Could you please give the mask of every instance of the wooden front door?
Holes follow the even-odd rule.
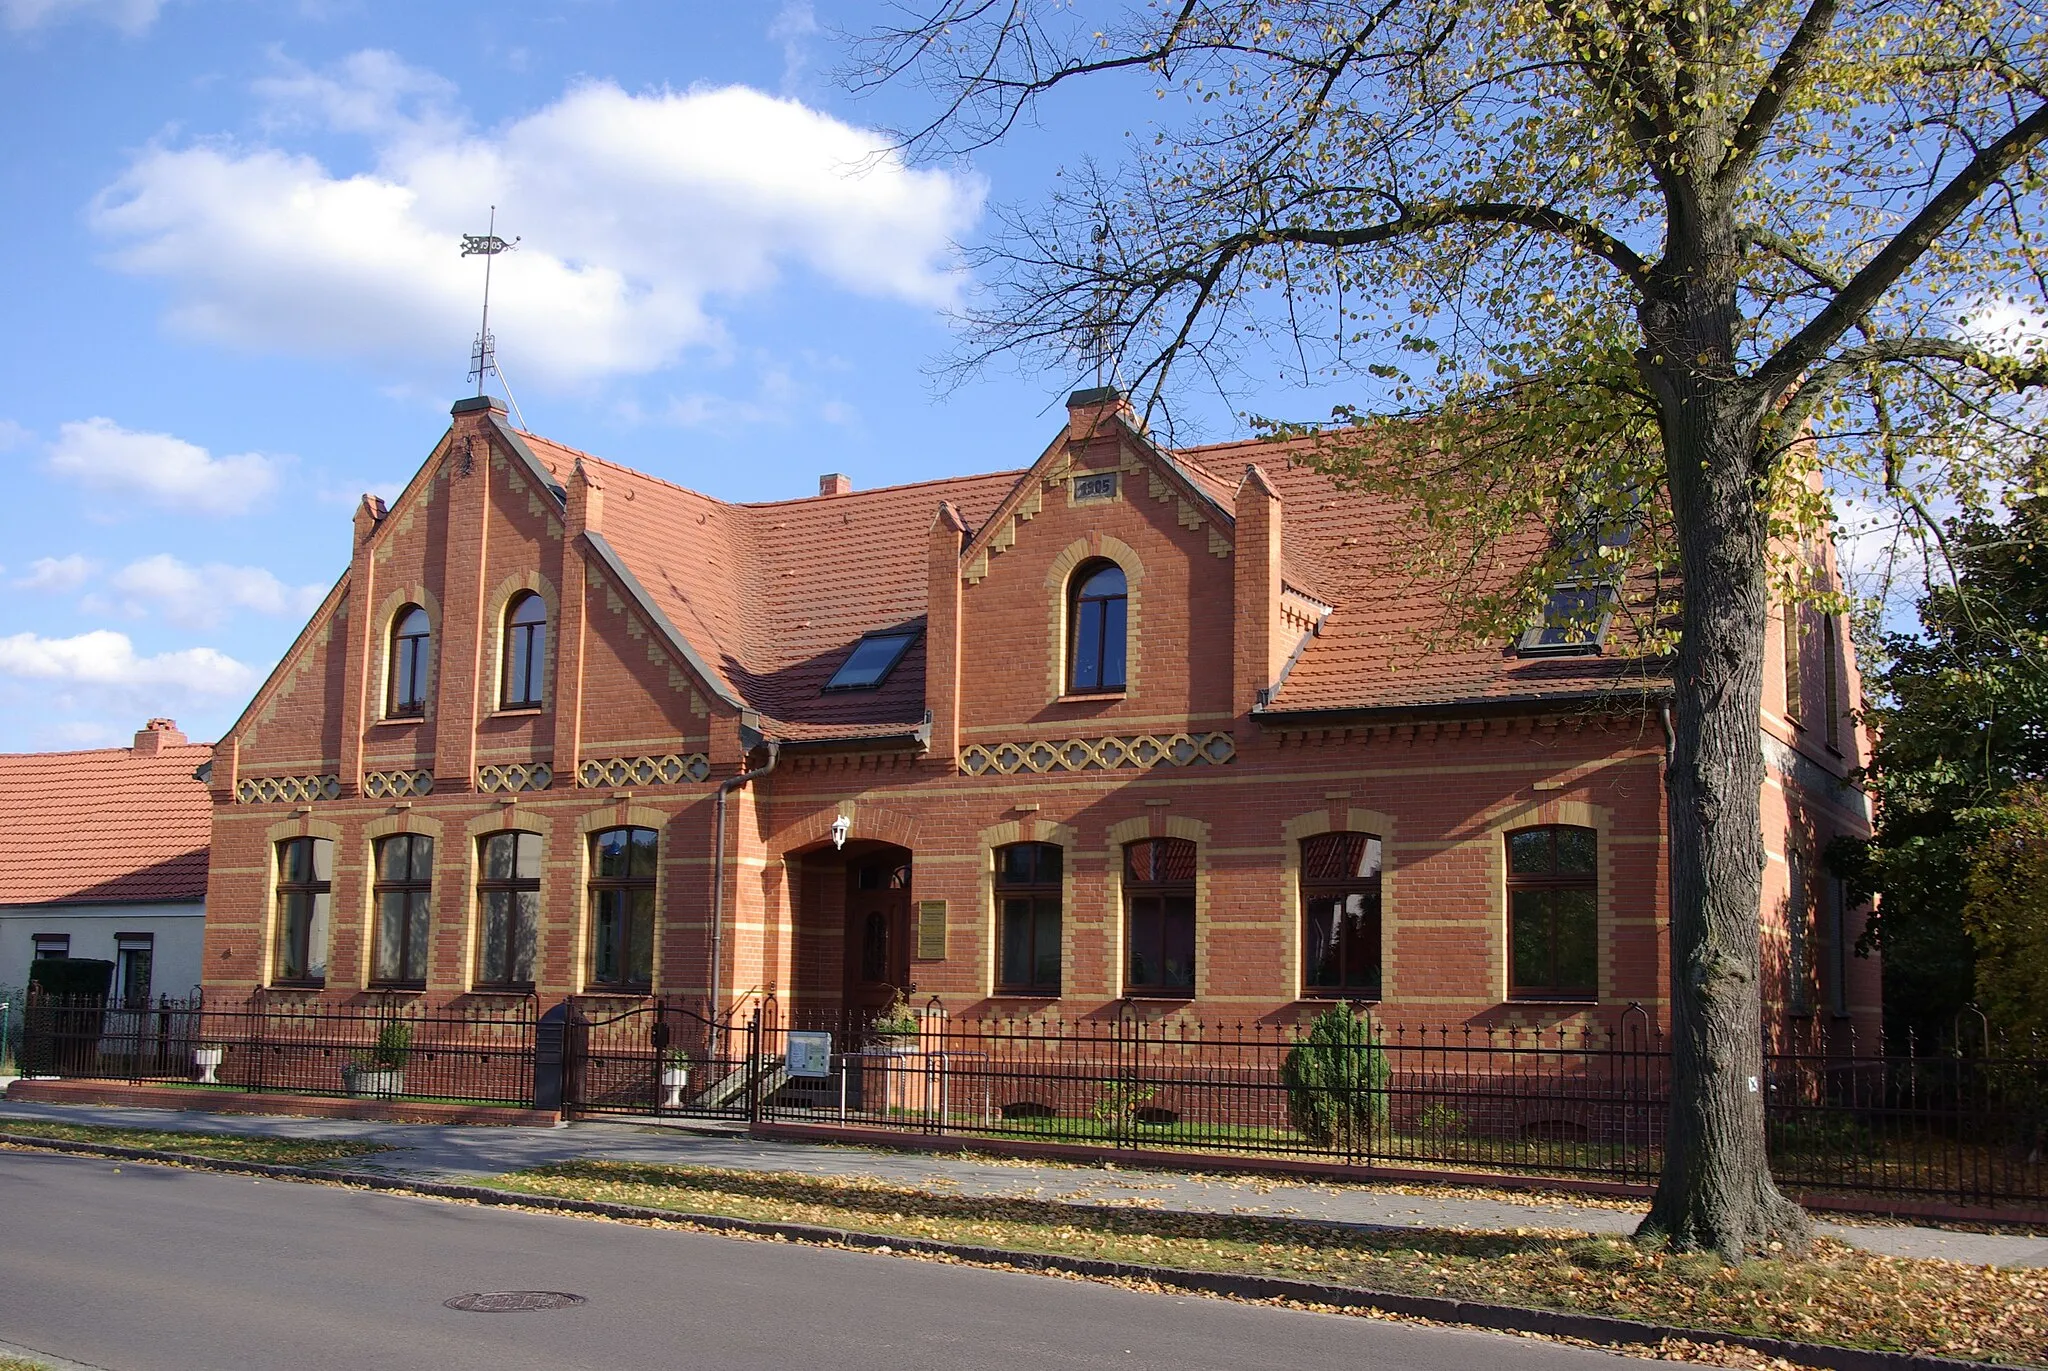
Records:
[[[847,872],[845,967],[848,1037],[865,1039],[867,1024],[901,992],[910,992],[910,898],[911,870],[909,854],[899,849],[888,849],[848,860]]]

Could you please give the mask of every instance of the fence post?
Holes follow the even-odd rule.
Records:
[[[761,1053],[761,1005],[757,1000],[747,1028],[747,1118],[751,1127],[760,1123],[762,1102],[761,1081],[763,1060]]]
[[[533,1107],[540,1110],[559,1110],[563,1107],[564,1066],[567,1008],[566,1002],[552,1007],[541,1016],[535,1028],[533,1073],[531,1090]]]

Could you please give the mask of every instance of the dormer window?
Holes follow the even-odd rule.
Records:
[[[1127,581],[1123,568],[1108,560],[1083,563],[1071,581],[1068,689],[1073,694],[1113,693],[1124,690],[1126,674]]]
[[[424,714],[430,651],[430,620],[425,610],[416,605],[403,607],[394,618],[390,647],[386,716],[394,718],[417,717]]]
[[[1540,613],[1519,639],[1518,650],[1524,656],[1599,654],[1614,613],[1632,530],[1627,522],[1607,521],[1579,536],[1561,580],[1549,590]]]
[[[873,689],[883,684],[917,637],[917,631],[894,629],[864,635],[823,688],[827,691]]]

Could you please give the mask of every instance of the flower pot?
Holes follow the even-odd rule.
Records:
[[[920,1048],[920,1035],[915,1031],[902,1033],[879,1033],[874,1040],[874,1050],[879,1054],[899,1056],[915,1054]]]
[[[674,1110],[682,1108],[681,1094],[688,1084],[689,1068],[683,1067],[663,1066],[660,1073],[660,1082],[666,1094],[660,1108]]]
[[[200,1071],[199,1083],[212,1085],[219,1084],[216,1073],[224,1058],[224,1048],[216,1047],[198,1047],[194,1053],[194,1065]]]
[[[343,1077],[346,1090],[349,1096],[363,1098],[387,1098],[404,1094],[404,1072],[399,1069],[367,1068],[344,1068]]]

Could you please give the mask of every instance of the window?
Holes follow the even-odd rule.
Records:
[[[118,1003],[129,1008],[147,1007],[152,988],[153,966],[153,933],[116,933],[116,974],[115,993]]]
[[[1596,867],[1596,833],[1588,828],[1554,825],[1518,830],[1507,834],[1510,965],[1510,996],[1531,999],[1595,999],[1598,977]]]
[[[1127,583],[1123,570],[1113,563],[1099,561],[1086,563],[1073,575],[1070,610],[1069,687],[1072,694],[1118,692],[1125,687],[1126,661]]]
[[[36,934],[32,936],[33,948],[33,960],[69,958],[70,934]]]
[[[1171,838],[1143,840],[1126,845],[1124,881],[1127,962],[1126,993],[1131,995],[1184,996],[1192,994],[1195,984],[1195,891],[1196,847],[1192,841]]]
[[[1840,679],[1838,660],[1838,633],[1835,617],[1829,614],[1822,619],[1822,638],[1824,697],[1824,738],[1826,746],[1831,749],[1839,749],[1839,723],[1841,704],[1839,695]]]
[[[1810,928],[1812,920],[1806,863],[1800,851],[1794,847],[1787,855],[1787,891],[1784,908],[1787,943],[1786,947],[1787,1007],[1789,1012],[1796,1015],[1810,1014],[1812,1009],[1809,985],[1811,973]]]
[[[1310,997],[1378,1000],[1381,989],[1381,878],[1383,843],[1377,835],[1339,831],[1301,841],[1301,885],[1304,909],[1304,994]]]
[[[390,647],[386,716],[396,718],[424,715],[430,648],[430,623],[426,611],[417,606],[406,606],[395,616]]]
[[[1827,983],[1830,1011],[1836,1017],[1846,1017],[1849,1013],[1847,980],[1849,972],[1847,934],[1848,919],[1846,885],[1840,878],[1830,877],[1827,884],[1826,905],[1827,927],[1826,931]]]
[[[907,651],[917,635],[915,631],[892,630],[864,635],[823,688],[829,691],[877,688],[882,684]]]
[[[501,686],[501,708],[537,708],[543,704],[547,628],[545,603],[540,595],[529,591],[516,596],[508,606],[503,641],[503,676]]]
[[[1035,996],[1058,996],[1061,988],[1062,849],[1052,843],[1019,843],[997,849],[994,855],[1000,961],[997,988],[1000,993]]]
[[[1784,674],[1785,714],[1788,720],[1797,722],[1802,714],[1802,673],[1803,615],[1800,607],[1794,603],[1787,603],[1782,610],[1781,626]]]
[[[1633,530],[1631,522],[1609,519],[1566,538],[1574,545],[1560,581],[1549,592],[1537,618],[1522,635],[1517,649],[1523,655],[1597,654],[1601,649],[1610,623]]]
[[[605,830],[592,838],[592,875],[590,883],[591,931],[591,983],[609,987],[648,987],[651,980],[658,836],[652,829],[634,827]]]
[[[277,900],[272,981],[281,985],[324,985],[327,968],[333,842],[323,838],[301,837],[284,840],[277,845]]]
[[[376,870],[374,887],[375,915],[372,979],[374,986],[424,987],[427,974],[434,840],[421,834],[400,834],[378,840],[375,849]]]
[[[543,839],[537,833],[508,831],[488,835],[481,840],[478,894],[480,921],[476,983],[479,987],[524,989],[533,985]]]

